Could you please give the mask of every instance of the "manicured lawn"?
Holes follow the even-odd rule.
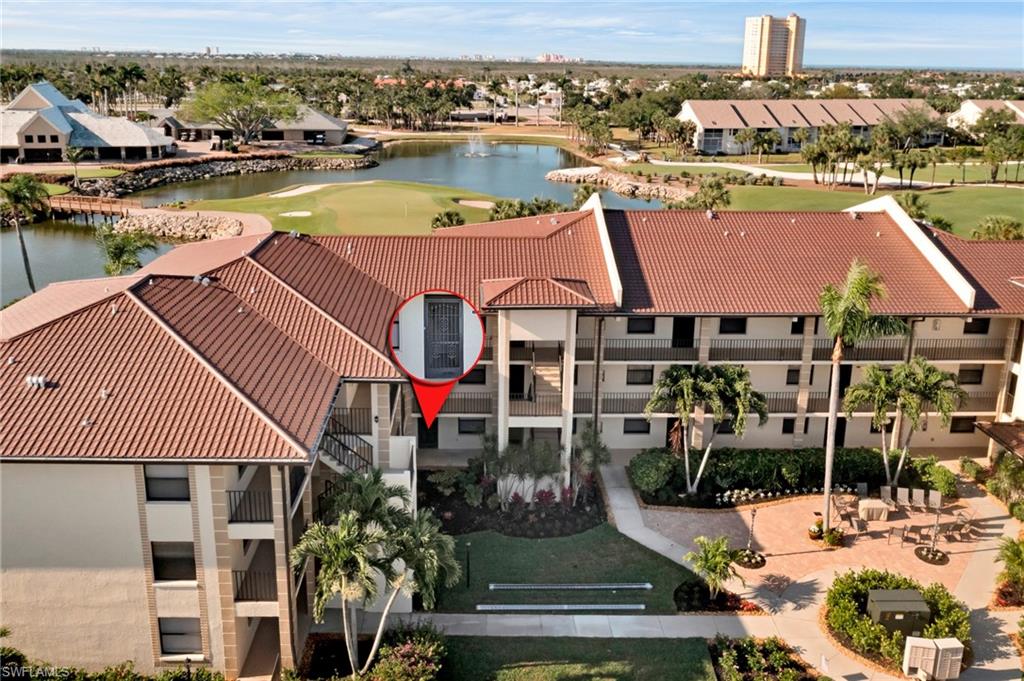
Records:
[[[733,170],[729,168],[701,164],[657,165],[649,163],[637,163],[622,166],[622,170],[626,172],[633,171],[639,171],[646,174],[664,175],[669,174],[677,176],[684,172],[694,175],[717,174],[723,176],[727,174],[742,175],[742,171]]]
[[[644,603],[647,612],[635,611],[631,614],[669,614],[677,612],[672,598],[675,588],[691,574],[683,567],[625,537],[609,524],[603,524],[591,530],[567,537],[540,539],[513,538],[489,531],[457,536],[457,557],[465,569],[466,544],[470,542],[470,587],[466,586],[465,578],[455,587],[442,593],[438,606],[439,611],[474,612],[476,604],[513,603],[564,603],[571,604],[594,603]],[[603,583],[650,582],[655,589],[617,592],[603,591],[489,591],[491,582],[514,583]]]
[[[391,181],[374,181],[362,183],[345,183],[326,186],[311,192],[285,197],[275,197],[265,194],[235,199],[212,200],[197,202],[189,207],[201,210],[221,210],[259,213],[270,219],[275,228],[313,234],[425,234],[430,233],[430,222],[437,213],[447,209],[457,210],[469,222],[486,221],[488,210],[458,205],[457,199],[485,200],[494,201],[494,197],[465,190],[433,185]],[[284,216],[280,214],[297,211],[310,211],[310,216]]]
[[[93,167],[79,167],[78,174],[80,179],[105,178],[110,178],[122,175],[124,171],[115,168]]]
[[[508,637],[449,637],[447,643],[449,656],[441,675],[443,679],[484,681],[574,681],[586,679],[592,681],[715,681],[715,675],[705,641],[701,639],[628,639]]]
[[[966,165],[962,173],[960,168],[955,165],[940,165],[936,168],[935,183],[948,183],[952,178],[956,183],[990,182],[990,170],[988,165],[974,163]],[[811,173],[811,167],[807,164],[796,163],[792,164],[781,164],[763,165],[758,167],[778,171]],[[930,166],[915,171],[914,182],[932,182],[932,170]],[[898,178],[900,173],[891,169],[886,169],[883,174],[889,177]],[[1014,181],[1016,166],[1010,164],[1010,182]],[[860,182],[862,178],[862,173],[855,170],[855,181]],[[999,181],[1002,182],[1005,167],[999,172]],[[909,180],[909,173],[904,171],[904,180]],[[1022,168],[1020,179],[1024,180],[1024,168]],[[962,176],[967,179],[963,181]]]
[[[1008,215],[1024,221],[1024,194],[1021,189],[988,187],[957,187],[948,189],[932,189],[921,193],[930,214],[939,215],[951,221],[957,234],[967,236],[982,218],[988,215]],[[882,190],[874,197],[858,192],[786,187],[730,186],[731,202],[730,209],[736,210],[795,211],[828,211],[841,210],[885,194]]]
[[[70,187],[64,185],[47,183],[42,183],[49,196],[54,196],[64,194],[70,192]]]

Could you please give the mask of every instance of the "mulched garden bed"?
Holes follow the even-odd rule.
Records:
[[[765,612],[756,603],[742,598],[736,594],[725,591],[719,592],[713,601],[710,596],[710,591],[706,583],[694,574],[690,579],[677,586],[673,594],[673,599],[678,611],[686,613],[705,612],[761,613]]]
[[[733,639],[719,637],[709,642],[708,649],[718,678],[756,681],[769,678],[790,681],[811,681],[821,678],[819,674],[798,656],[791,648],[778,638],[762,639],[753,638]]]
[[[486,530],[491,530],[508,536],[534,538],[544,538],[574,535],[598,526],[606,521],[607,516],[601,495],[594,489],[588,504],[578,503],[575,507],[567,508],[557,501],[549,506],[543,507],[537,503],[531,511],[525,504],[514,506],[507,511],[493,510],[484,503],[475,508],[467,504],[462,493],[458,491],[446,496],[428,479],[430,471],[424,471],[420,473],[418,501],[421,508],[430,508],[441,521],[443,530],[447,533],[457,535]]]
[[[340,633],[336,634],[328,633],[311,633],[308,637],[303,655],[298,668],[298,673],[301,679],[316,679],[347,678],[351,673],[344,640]],[[360,662],[364,662],[372,646],[372,636],[361,636],[358,643]]]
[[[1010,582],[1002,582],[997,587],[994,596],[992,605],[996,608],[1003,609],[1015,609],[1024,606],[1024,601],[1018,597],[1017,590]]]

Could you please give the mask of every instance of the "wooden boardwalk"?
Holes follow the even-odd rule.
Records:
[[[84,215],[127,216],[132,209],[139,209],[143,207],[141,201],[137,200],[71,195],[51,196],[48,200],[51,211],[58,214],[73,215],[80,214]]]

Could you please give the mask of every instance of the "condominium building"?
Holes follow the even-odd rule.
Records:
[[[803,60],[804,38],[806,20],[793,13],[787,17],[779,18],[767,15],[746,18],[745,22],[742,73],[758,77],[773,76],[792,76],[800,74],[803,69]]]
[[[991,100],[969,99],[961,102],[959,109],[947,115],[947,122],[950,128],[968,130],[976,124],[983,113],[990,110],[1007,110],[1013,117],[1013,125],[1024,125],[1024,100]]]
[[[874,126],[914,110],[923,112],[930,118],[938,122],[941,116],[923,99],[814,99],[784,100],[688,100],[683,103],[677,119],[694,122],[695,128],[693,147],[703,154],[741,154],[748,151],[735,137],[743,129],[754,129],[760,132],[777,131],[782,141],[775,151],[795,151],[800,149],[802,143],[793,136],[799,130],[806,130],[808,142],[816,140],[822,127],[848,123],[853,134],[868,139]],[[935,132],[922,139],[922,143],[938,143],[941,139],[941,125],[937,125]]]
[[[748,367],[756,388],[767,395],[771,417],[741,439],[720,428],[719,446],[793,447],[823,444],[831,344],[817,305],[822,285],[842,281],[853,259],[861,259],[883,276],[888,293],[875,310],[907,319],[909,335],[876,339],[850,348],[839,370],[841,387],[859,381],[868,363],[891,364],[917,354],[958,375],[969,396],[946,427],[930,413],[917,436],[917,450],[951,455],[981,454],[993,447],[986,433],[1020,452],[1024,399],[1017,387],[1024,368],[1024,242],[974,242],[918,226],[888,196],[840,213],[606,210],[595,195],[579,211],[437,230],[430,236],[306,236],[272,233],[180,246],[133,275],[52,285],[0,312],[0,344],[4,358],[0,388],[0,605],[12,644],[34,658],[95,668],[129,659],[144,673],[189,660],[224,671],[229,678],[266,676],[298,662],[310,629],[313,564],[293,572],[286,556],[342,472],[381,469],[389,481],[414,489],[420,466],[462,463],[480,447],[482,433],[495,433],[500,447],[533,438],[559,447],[568,470],[573,430],[593,419],[617,460],[665,441],[672,414],[642,414],[655,379],[670,364],[733,363]],[[431,288],[456,292],[473,302],[485,320],[481,362],[456,385],[432,427],[425,427],[408,383],[386,353],[393,313],[406,297]],[[867,411],[839,417],[838,444],[873,446],[878,440]],[[702,418],[694,443],[710,435],[711,419]]]

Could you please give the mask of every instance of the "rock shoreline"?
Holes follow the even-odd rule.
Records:
[[[545,176],[545,180],[581,184],[587,183],[605,187],[624,197],[659,200],[675,202],[684,200],[694,192],[679,187],[641,182],[630,176],[598,166],[577,168],[569,168],[550,171]]]
[[[201,163],[177,166],[153,168],[136,171],[128,171],[117,177],[83,180],[77,194],[110,198],[122,197],[135,192],[168,184],[201,180],[230,175],[297,170],[351,170],[375,167],[379,163],[367,155],[359,158],[303,157],[289,156],[278,158],[253,158],[241,160],[213,160]]]
[[[144,232],[157,238],[172,241],[193,241],[222,238],[241,235],[244,226],[239,219],[222,216],[214,216],[185,213],[178,215],[166,212],[130,215],[117,221],[113,231],[125,233]]]

